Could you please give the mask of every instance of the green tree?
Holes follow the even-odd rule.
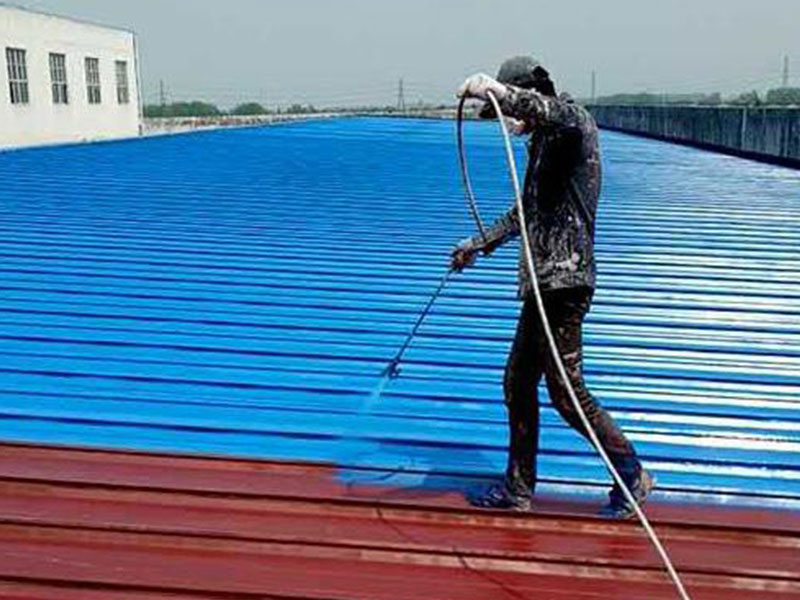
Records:
[[[711,106],[717,106],[722,104],[722,97],[720,93],[712,93],[712,94],[701,96],[697,101],[698,105]]]
[[[241,104],[235,107],[231,112],[232,115],[241,116],[246,116],[263,115],[268,113],[267,109],[259,103],[253,102]]]
[[[788,88],[779,88],[770,90],[766,96],[766,104],[771,105],[800,105],[800,88]]]
[[[311,104],[305,106],[299,103],[295,103],[288,107],[285,112],[289,114],[304,114],[317,112],[317,109]]]
[[[663,103],[663,95],[659,95],[648,93],[621,93],[597,98],[596,104],[607,105],[650,105]]]
[[[200,117],[217,116],[223,113],[216,105],[200,101],[193,101],[191,102],[178,102],[163,106],[159,105],[146,105],[144,108],[144,117],[149,118]]]
[[[721,94],[717,93],[707,94],[700,93],[682,94],[656,94],[643,92],[641,93],[623,93],[607,96],[598,97],[595,103],[601,105],[622,105],[631,106],[662,105],[666,104],[673,105],[705,105],[710,106],[722,104],[722,99]]]
[[[734,98],[730,100],[730,104],[741,106],[758,106],[762,103],[759,95],[757,91],[751,91],[739,95]]]

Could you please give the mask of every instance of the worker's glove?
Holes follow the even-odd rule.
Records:
[[[451,257],[451,266],[452,270],[459,272],[475,264],[476,258],[480,248],[473,247],[471,238],[461,242],[453,251]]]
[[[490,76],[483,73],[479,73],[468,77],[457,91],[457,97],[461,98],[465,97],[479,99],[485,101],[489,100],[488,93],[491,91],[498,101],[501,101],[508,95],[509,91],[507,87]]]

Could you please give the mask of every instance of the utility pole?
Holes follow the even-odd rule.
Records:
[[[789,88],[790,70],[789,57],[787,54],[784,58],[783,68],[782,83],[783,88]]]
[[[399,81],[398,93],[397,108],[399,112],[406,113],[406,104],[404,88],[404,81],[401,77]]]
[[[596,103],[597,81],[596,76],[596,72],[597,71],[593,70],[591,76],[591,103],[594,104]]]
[[[160,103],[162,115],[164,115],[166,107],[166,98],[165,87],[163,79],[161,81],[160,79],[159,92]]]

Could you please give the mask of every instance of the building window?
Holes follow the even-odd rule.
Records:
[[[30,100],[29,93],[28,76],[26,62],[26,51],[22,49],[12,48],[6,48],[6,54],[9,82],[11,104],[28,104]]]
[[[125,61],[116,61],[117,100],[119,104],[129,104],[130,100],[128,70],[128,63]]]
[[[99,59],[87,57],[85,60],[86,80],[87,88],[87,96],[89,104],[101,104],[101,87],[100,76]]]
[[[68,104],[68,90],[66,66],[66,57],[62,54],[51,53],[49,56],[49,62],[51,78],[52,96],[54,104]]]

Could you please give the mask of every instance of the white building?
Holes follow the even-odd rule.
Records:
[[[0,148],[130,137],[140,134],[141,110],[136,39],[134,32],[101,26],[0,4],[0,59],[3,63],[0,73]]]

